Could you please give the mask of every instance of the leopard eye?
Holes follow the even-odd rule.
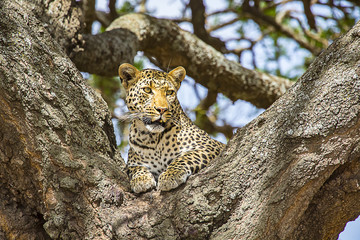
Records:
[[[174,90],[167,90],[166,93],[166,95],[173,95],[174,94]]]
[[[151,93],[152,91],[150,87],[144,87],[143,89],[145,93]]]

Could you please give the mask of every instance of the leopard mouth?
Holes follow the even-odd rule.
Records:
[[[166,124],[166,122],[165,122],[160,118],[154,121],[152,121],[150,117],[143,117],[143,119],[142,120],[145,125],[149,125],[155,127],[161,127],[165,128]]]

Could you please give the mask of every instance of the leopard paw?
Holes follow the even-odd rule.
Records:
[[[160,175],[158,181],[158,185],[157,189],[161,191],[169,191],[175,188],[176,188],[183,183],[185,183],[189,175],[191,174],[186,171],[187,170],[177,169],[168,169]]]
[[[156,187],[156,181],[154,177],[151,173],[145,173],[147,174],[142,174],[138,176],[135,176],[131,179],[130,184],[131,188],[133,192],[138,193],[145,192],[155,187]]]

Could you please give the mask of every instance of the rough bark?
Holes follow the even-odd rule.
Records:
[[[139,47],[138,40],[134,34],[124,29],[114,29],[114,30],[95,35],[83,35],[83,39],[82,44],[76,45],[78,46],[71,54],[71,59],[75,62],[77,67],[81,70],[87,69],[91,73],[95,73],[102,76],[113,76],[117,75],[119,65],[123,63],[132,63]]]
[[[97,212],[98,205],[112,204],[116,206],[123,201],[122,193],[127,184],[127,177],[122,173],[123,161],[117,152],[110,114],[104,101],[95,91],[90,88],[60,46],[26,6],[13,1],[1,1],[0,8],[0,166],[0,239],[81,239],[85,236],[89,238],[106,239],[110,226],[100,218],[106,214]]]
[[[73,0],[23,0],[18,2],[26,9],[29,14],[33,14],[40,20],[44,27],[64,50],[68,53],[78,44],[78,36],[83,26],[83,15],[79,3]],[[6,5],[6,1],[2,1],[1,5],[2,4]],[[26,20],[28,16],[25,13],[24,17]]]
[[[157,65],[165,70],[179,66],[183,66],[187,69],[187,74],[206,87],[211,91],[220,92],[234,101],[240,99],[248,101],[258,107],[265,108],[269,106],[285,92],[293,84],[288,80],[267,74],[244,68],[238,63],[228,60],[219,52],[202,41],[192,34],[179,28],[176,24],[168,20],[163,20],[140,14],[129,14],[119,18],[112,23],[107,30],[122,39],[126,36],[130,36],[130,40],[125,42],[133,42],[132,47],[138,45],[137,50],[142,50],[149,58],[155,58]],[[112,58],[103,60],[108,63],[101,68],[94,67],[94,64],[82,64],[84,57],[73,58],[75,63],[81,71],[109,76],[116,74],[116,69],[123,54],[120,54],[128,48],[118,44],[119,50],[116,50]],[[85,49],[84,54],[87,50],[92,51],[95,47],[99,52],[104,51],[110,48],[109,41],[105,40],[100,44],[96,45],[93,44]],[[102,36],[87,36],[88,39],[95,38],[99,38]],[[122,31],[114,32],[115,28]],[[135,34],[137,41],[132,38]],[[113,48],[114,44],[110,46]]]
[[[10,0],[5,0],[0,3],[0,211],[0,236],[9,239],[235,239],[335,239],[347,221],[354,219],[360,212],[360,162],[360,51],[360,22],[342,38],[336,41],[320,55],[297,83],[265,112],[255,120],[237,132],[221,156],[209,167],[191,177],[186,184],[171,192],[161,193],[154,191],[136,196],[130,193],[123,169],[123,163],[116,150],[110,116],[105,103],[84,81],[78,71],[64,52],[39,21],[27,8]]]

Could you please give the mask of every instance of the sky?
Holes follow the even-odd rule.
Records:
[[[227,106],[224,113],[228,122],[235,126],[241,127],[245,125],[255,118],[265,110],[261,109],[258,109],[251,104],[245,101],[239,100],[234,103],[224,100],[219,95],[218,102],[221,107]],[[147,0],[147,9],[151,12],[153,16],[161,18],[180,18],[183,5],[182,0]],[[178,93],[178,97],[180,102],[189,116],[193,121],[195,116],[192,112],[186,110],[190,110],[197,106],[198,102],[195,97],[193,83],[194,85],[194,80],[186,76],[186,81],[182,85]],[[344,230],[339,236],[338,240],[360,240],[360,216],[354,221],[350,221],[346,226]],[[282,61],[283,71],[287,71],[299,64],[301,64],[300,60],[308,53],[304,52],[298,51],[288,59],[283,59]],[[205,5],[208,12],[212,12],[226,8],[226,1],[212,0],[204,0]],[[231,39],[234,35],[235,27],[235,26],[228,27],[220,31],[215,32],[215,36],[224,39]],[[243,54],[242,63],[244,67],[251,68],[251,57],[247,54]],[[107,11],[107,0],[97,0],[97,9]],[[205,88],[198,84],[197,86],[199,95],[202,97],[206,96],[206,88]],[[180,25],[184,30],[192,31],[192,27],[190,23],[184,23]],[[260,60],[259,64],[267,64],[261,62],[262,54],[266,54],[263,50],[258,49],[257,55]],[[295,45],[287,42],[288,51],[294,51]],[[215,138],[222,142],[226,143],[226,137],[219,135]],[[149,62],[148,62],[146,62],[145,68],[157,68]],[[256,37],[257,32],[252,29],[248,29]],[[234,42],[227,47],[240,47],[233,44],[239,44]],[[228,59],[236,60],[233,56],[228,55]],[[118,0],[118,4],[121,5],[125,0]],[[224,18],[232,18],[231,13]],[[325,9],[317,9],[324,13]],[[119,136],[117,135],[117,141],[119,142]],[[122,154],[125,159],[126,159],[126,155]],[[114,124],[115,128],[118,124]]]

